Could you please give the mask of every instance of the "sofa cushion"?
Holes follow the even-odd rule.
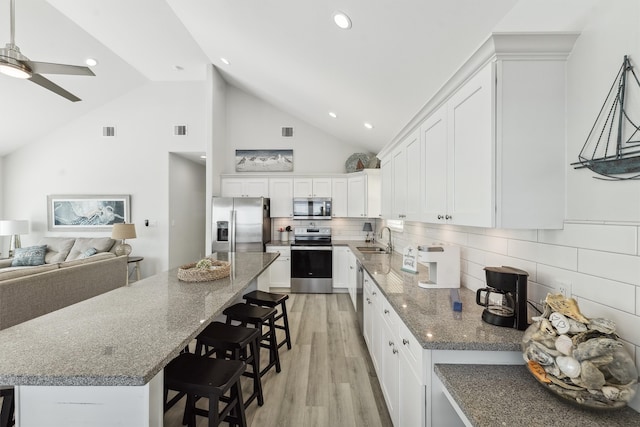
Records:
[[[83,254],[78,258],[87,258],[96,254],[97,253],[98,253],[97,249],[93,247],[92,247],[83,252]]]
[[[88,257],[65,261],[59,264],[60,268],[66,267],[83,264],[100,260],[114,258],[117,256],[110,252],[100,252]]]
[[[13,259],[14,258],[8,258],[4,259],[0,259],[0,268],[2,268],[11,267],[11,266]]]
[[[29,267],[9,267],[5,269],[0,270],[0,281],[2,281],[20,277],[35,274],[58,269],[58,264],[42,264],[44,265]]]
[[[73,246],[70,251],[69,255],[66,257],[65,261],[69,261],[77,259],[81,257],[87,250],[91,248],[95,248],[99,254],[101,252],[106,252],[110,250],[114,244],[115,240],[108,237],[104,237],[100,238],[76,238]]]
[[[14,267],[21,266],[36,266],[41,265],[45,263],[46,245],[40,245],[38,246],[32,246],[24,248],[16,248],[14,253],[14,257],[11,265]]]
[[[45,257],[45,263],[50,264],[58,263],[64,261],[67,257],[76,240],[75,238],[55,237],[42,237],[38,243],[40,245],[47,245],[47,251]]]

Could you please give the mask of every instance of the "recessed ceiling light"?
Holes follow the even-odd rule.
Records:
[[[374,127],[371,123],[365,122],[364,125],[365,128],[369,129],[373,129]]]
[[[85,64],[89,66],[95,66],[99,63],[98,62],[96,59],[92,58],[88,58],[85,60]]]
[[[337,114],[334,112],[329,112],[328,115],[333,118],[337,118]]]
[[[344,29],[349,29],[352,27],[352,23],[350,18],[344,12],[338,11],[334,13],[333,18],[335,23],[339,28]]]
[[[222,62],[226,65],[230,65],[230,61],[227,59],[223,57],[220,58],[221,62]]]

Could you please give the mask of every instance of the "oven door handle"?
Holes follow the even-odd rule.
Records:
[[[307,251],[330,251],[332,250],[332,246],[291,246],[291,250],[294,251],[304,250]]]

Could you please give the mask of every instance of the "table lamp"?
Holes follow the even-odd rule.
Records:
[[[11,236],[9,255],[9,257],[13,257],[16,248],[21,248],[20,238],[20,234],[29,234],[29,220],[0,220],[0,236]]]
[[[116,245],[115,250],[116,255],[129,255],[132,250],[131,246],[124,241],[127,239],[132,239],[137,237],[134,224],[122,223],[117,223],[113,225],[111,238],[122,241]]]
[[[367,233],[366,237],[365,242],[370,242],[369,233],[373,231],[372,226],[373,225],[369,222],[365,222],[363,227],[362,231],[366,231]]]

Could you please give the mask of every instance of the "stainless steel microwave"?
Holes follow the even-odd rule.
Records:
[[[332,212],[331,205],[331,198],[293,198],[293,215],[294,219],[331,219]]]

